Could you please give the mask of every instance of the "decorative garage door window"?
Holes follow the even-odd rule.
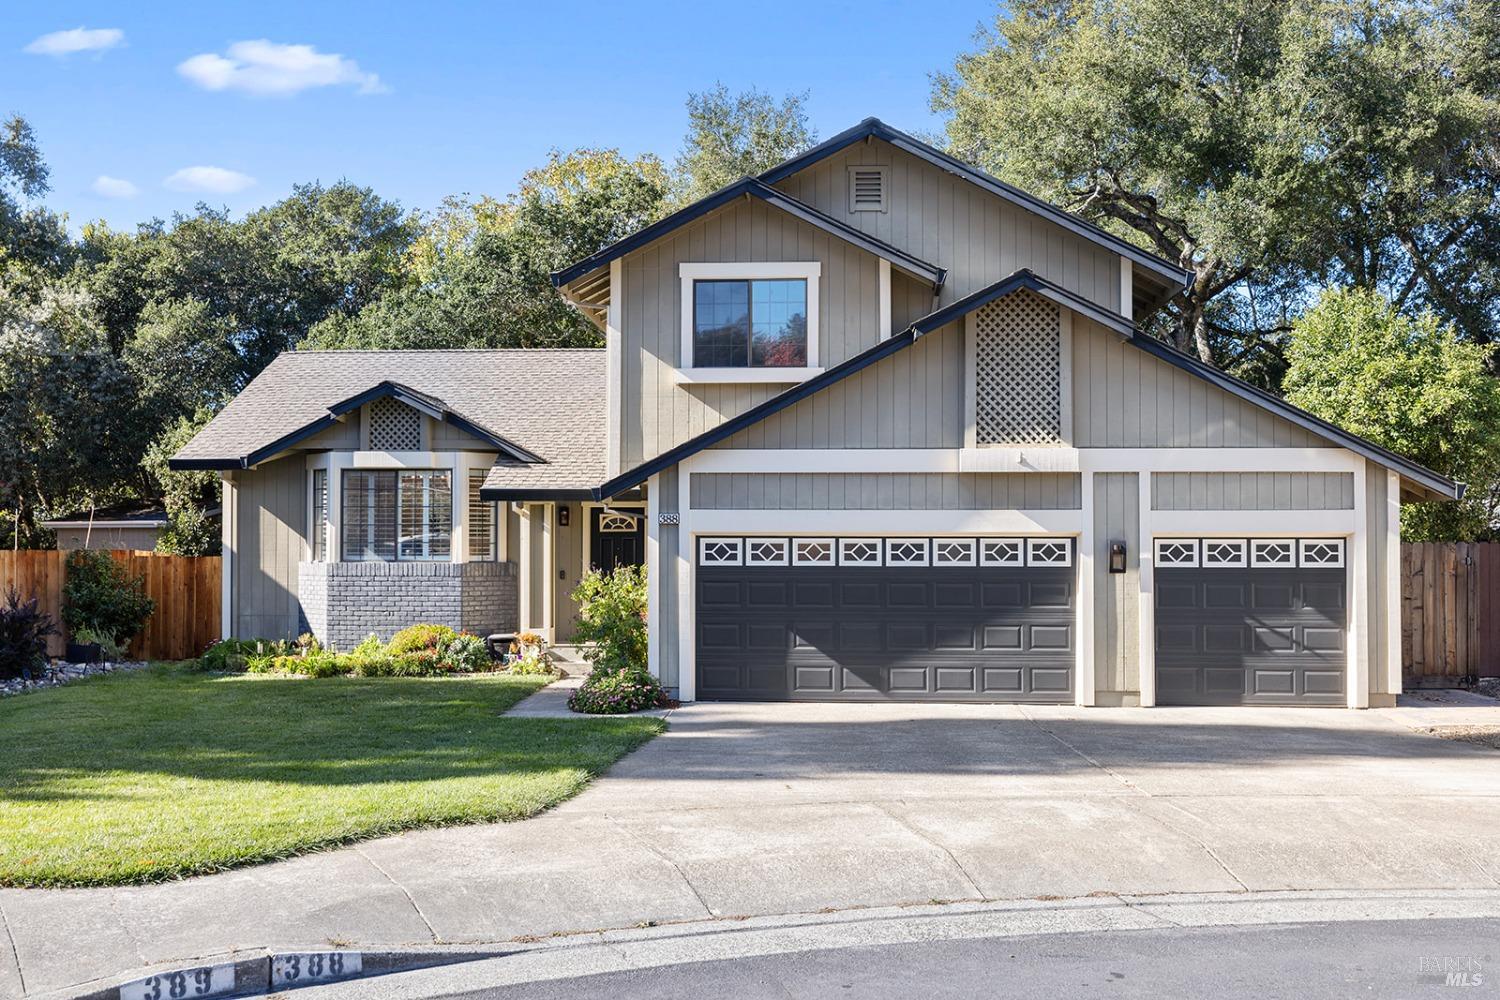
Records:
[[[850,537],[700,537],[699,541],[699,564],[704,566],[879,567],[1072,567],[1075,542],[1070,538],[1041,537],[1021,538],[929,537]]]
[[[1341,539],[1251,539],[1193,538],[1189,539],[1157,539],[1155,543],[1155,565],[1160,568],[1252,568],[1259,569],[1282,568],[1342,568],[1345,564],[1345,541]]]

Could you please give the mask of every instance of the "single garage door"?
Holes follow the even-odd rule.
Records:
[[[1157,539],[1155,545],[1155,606],[1157,701],[1158,705],[1345,704],[1347,583],[1342,539],[1212,539]]]
[[[708,700],[927,700],[1064,702],[1073,700],[1075,609],[1073,542],[1068,538],[719,538],[699,538],[696,604],[697,697]]]

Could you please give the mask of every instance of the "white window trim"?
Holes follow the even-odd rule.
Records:
[[[936,537],[932,539],[930,548],[931,564],[936,567],[971,567],[977,565],[977,542],[975,538],[963,538]],[[940,549],[946,545],[955,544],[966,547],[966,554],[957,559],[945,559],[940,554]]]
[[[1025,563],[1025,541],[1021,538],[980,538],[979,543],[980,565],[988,566],[1022,567]],[[1011,544],[1015,545],[1015,554],[1013,558],[996,557],[986,551],[986,543]]]
[[[1311,537],[1300,537],[1297,544],[1297,561],[1299,567],[1312,568],[1345,568],[1348,560],[1348,546],[1343,538]],[[1310,545],[1332,544],[1338,546],[1338,556],[1336,562],[1307,562],[1306,550]]]
[[[1155,542],[1153,564],[1162,568],[1194,568],[1199,566],[1201,561],[1201,540],[1197,538],[1157,538]],[[1192,549],[1192,554],[1189,560],[1170,559],[1163,555],[1164,546],[1191,545]]]
[[[1028,566],[1069,567],[1073,566],[1073,547],[1069,539],[1041,537],[1027,538],[1026,549],[1026,561]],[[1038,549],[1043,546],[1050,546],[1060,543],[1064,546],[1062,560],[1053,560],[1040,558],[1037,553]]]
[[[878,538],[853,538],[839,538],[837,558],[839,566],[876,567],[883,565],[883,549],[882,540]],[[847,552],[847,546],[861,543],[868,543],[874,545],[874,556],[870,559],[849,559]]]
[[[888,567],[925,567],[931,565],[931,543],[929,539],[924,537],[893,537],[885,539],[883,543],[885,563]],[[904,559],[897,560],[892,554],[892,547],[897,545],[916,545],[921,547],[921,556],[917,559],[908,560]]]
[[[832,537],[793,537],[791,541],[792,564],[800,566],[832,566],[837,564],[837,540]],[[799,544],[811,544],[813,543],[826,544],[829,548],[829,556],[825,559],[811,559],[803,557],[798,550]]]
[[[1293,538],[1263,538],[1249,540],[1250,556],[1250,567],[1255,568],[1295,568],[1297,563],[1297,541]],[[1287,545],[1289,552],[1289,561],[1285,562],[1274,561],[1263,556],[1257,551],[1256,545]]]
[[[758,538],[754,537],[745,538],[743,553],[745,566],[787,566],[790,560],[791,544],[788,538],[784,537]],[[754,555],[753,551],[756,546],[768,544],[779,548],[780,555],[769,559],[759,558]]]
[[[821,261],[798,262],[748,262],[736,263],[684,262],[679,265],[681,288],[681,340],[679,362],[674,378],[680,383],[798,383],[821,373],[819,343]],[[775,368],[696,367],[691,364],[693,343],[693,282],[700,279],[723,280],[801,279],[807,281],[807,365],[803,367]]]
[[[1203,568],[1245,568],[1248,564],[1248,551],[1249,543],[1246,539],[1206,538],[1200,542],[1199,555]],[[1238,555],[1227,560],[1215,561],[1210,560],[1210,547],[1216,545],[1238,546]]]
[[[743,538],[733,537],[710,537],[698,538],[698,564],[705,566],[739,566],[744,564],[745,546]],[[706,557],[707,546],[720,543],[728,544],[734,547],[734,557],[726,559],[709,561]]]

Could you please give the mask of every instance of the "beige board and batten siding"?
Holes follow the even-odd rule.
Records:
[[[1073,442],[1079,448],[1178,448],[1267,447],[1284,448],[1331,447],[1330,442],[1279,416],[1131,346],[1118,335],[1075,313],[1073,320]]]
[[[247,470],[235,471],[224,489],[223,510],[230,519],[233,548],[229,561],[234,617],[230,624],[233,638],[293,638],[301,632],[300,607],[297,594],[298,564],[304,557],[307,511],[307,475],[302,454],[296,454]]]
[[[1205,511],[1352,510],[1354,506],[1354,474],[1350,472],[1158,472],[1152,474],[1151,491],[1153,511]]]
[[[680,558],[692,558],[692,552],[684,552],[683,547],[691,545],[685,539],[680,524],[660,524],[660,514],[680,514],[679,468],[674,466],[660,473],[652,487],[658,499],[657,552],[657,578],[653,583],[652,599],[659,600],[657,634],[650,640],[660,643],[657,658],[660,684],[670,689],[679,690],[681,681],[681,664],[679,630],[681,624],[682,604],[680,597]]]
[[[686,262],[820,262],[817,365],[828,368],[874,345],[879,339],[879,265],[876,257],[760,201],[746,200],[722,208],[623,258],[620,271],[623,286],[622,461],[629,468],[731,418],[786,388],[776,384],[678,384],[675,370],[690,367],[690,359],[681,358],[683,301],[679,265]]]
[[[963,324],[955,322],[917,340],[914,344],[731,436],[718,447],[728,449],[959,448],[963,443]]]
[[[1103,706],[1139,703],[1139,607],[1141,550],[1138,472],[1095,473],[1093,480],[1094,657],[1096,703]],[[1126,549],[1126,572],[1109,573],[1110,542],[1124,541]]]
[[[776,186],[797,199],[909,253],[948,269],[940,303],[948,304],[1024,267],[1105,308],[1119,311],[1120,255],[984,190],[970,182],[880,140],[856,144],[779,182]],[[886,166],[888,211],[850,211],[848,167],[856,165]]]
[[[579,605],[571,596],[579,581],[580,567],[583,563],[582,549],[585,517],[581,505],[574,503],[558,503],[554,534],[554,608],[553,617],[555,641],[561,643],[571,642],[575,634]],[[562,513],[566,508],[568,525],[561,525]]]
[[[693,473],[689,483],[693,509],[724,510],[1072,510],[1080,509],[1080,476],[1076,473]]]

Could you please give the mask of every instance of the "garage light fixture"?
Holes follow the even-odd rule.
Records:
[[[1109,555],[1109,573],[1114,574],[1126,572],[1126,543],[1122,541],[1111,541]]]

